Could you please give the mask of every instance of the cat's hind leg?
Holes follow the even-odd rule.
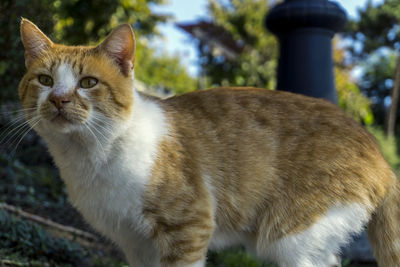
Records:
[[[339,251],[341,246],[345,244],[350,240],[352,235],[359,233],[370,218],[370,210],[368,206],[356,203],[333,206],[312,225],[303,231],[285,235],[281,238],[275,241],[267,243],[265,238],[259,237],[257,248],[257,252],[260,257],[274,261],[281,267],[327,267],[340,266],[340,262],[335,256]]]

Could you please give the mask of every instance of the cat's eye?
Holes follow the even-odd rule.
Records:
[[[50,86],[50,88],[53,84],[53,79],[48,75],[39,75],[38,79],[41,84],[45,86]]]
[[[81,79],[80,83],[80,87],[83,88],[91,88],[95,86],[98,82],[99,81],[95,78],[91,77],[86,77],[82,79]]]

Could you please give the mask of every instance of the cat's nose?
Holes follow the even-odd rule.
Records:
[[[59,110],[61,110],[64,106],[66,104],[70,102],[71,102],[71,100],[70,96],[66,95],[61,95],[51,94],[49,98],[49,101]]]

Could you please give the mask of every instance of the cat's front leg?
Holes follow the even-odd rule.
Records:
[[[206,220],[194,220],[192,221],[187,221],[177,225],[163,225],[155,232],[154,239],[157,244],[160,258],[161,267],[203,267],[205,264],[207,249],[213,230],[213,222]]]

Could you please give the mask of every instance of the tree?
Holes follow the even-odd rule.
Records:
[[[137,35],[142,36],[151,36],[157,33],[156,25],[161,22],[165,22],[169,17],[165,15],[155,14],[150,10],[149,5],[164,4],[165,0],[138,0],[134,1],[118,0],[91,0],[81,1],[77,0],[65,1],[57,0],[53,3],[56,8],[57,12],[54,16],[56,23],[55,27],[56,35],[56,41],[61,41],[70,44],[87,44],[91,42],[96,42],[100,39],[102,39],[115,27],[122,23],[128,23],[133,26]]]
[[[158,54],[153,49],[149,48],[143,40],[137,45],[135,68],[135,77],[149,86],[155,88],[161,88],[167,91],[179,94],[196,90],[197,88],[197,80],[191,77],[187,72],[186,68],[181,63],[179,55],[170,55],[165,52]]]
[[[397,57],[395,70],[392,74],[393,86],[391,92],[391,104],[386,116],[386,132],[388,136],[394,135],[396,119],[400,80],[400,59],[399,55],[400,41],[399,37],[400,29],[399,25],[400,15],[398,11],[400,8],[400,0],[387,0],[375,6],[373,5],[371,0],[369,0],[364,8],[358,10],[360,19],[358,21],[354,20],[350,22],[347,30],[348,36],[352,38],[354,44],[351,51],[354,59],[366,60],[372,53],[381,53],[383,48],[390,51],[395,51]],[[374,88],[365,88],[368,91]]]
[[[358,84],[361,89],[371,100],[373,113],[374,113],[375,121],[378,125],[385,125],[385,116],[390,100],[391,89],[393,88],[393,76],[396,66],[396,60],[397,56],[395,52],[392,51],[384,54],[378,53],[372,55],[361,64],[362,69],[362,73],[359,79]],[[396,114],[399,115],[399,109]]]
[[[202,74],[208,78],[209,85],[232,85],[243,86],[243,85],[267,88],[271,89],[275,87],[275,71],[277,63],[277,42],[274,36],[266,31],[264,27],[264,20],[269,8],[269,0],[232,0],[228,1],[216,0],[210,0],[208,4],[208,10],[210,14],[210,21],[214,26],[216,30],[214,36],[217,42],[219,37],[224,45],[230,47],[235,47],[233,53],[218,53],[218,47],[206,40],[199,40],[198,44]],[[230,36],[230,38],[221,39],[226,35]]]
[[[16,99],[18,84],[23,74],[25,68],[24,63],[24,50],[20,38],[20,33],[19,29],[21,16],[28,18],[37,18],[35,21],[39,27],[43,29],[46,32],[51,32],[54,25],[52,17],[55,11],[54,7],[51,0],[2,0],[0,3],[0,59],[0,99],[4,101],[6,99]]]
[[[334,43],[333,57],[334,63],[335,84],[338,96],[338,105],[350,116],[354,119],[366,125],[371,125],[374,121],[374,117],[371,108],[371,102],[367,97],[363,95],[360,89],[352,78],[350,73],[354,66],[348,64],[345,59],[345,55],[346,49],[338,47],[338,38]]]

